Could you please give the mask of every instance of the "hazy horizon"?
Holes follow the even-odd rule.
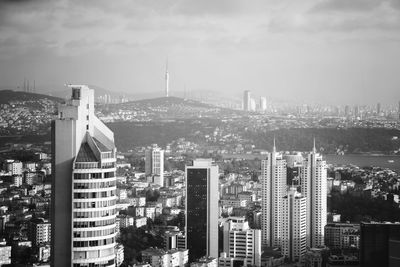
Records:
[[[168,57],[171,93],[185,90],[200,91],[217,91],[222,94],[240,97],[244,90],[251,90],[255,95],[275,99],[326,104],[396,104],[400,99],[400,3],[396,0],[341,0],[299,1],[280,0],[266,1],[222,0],[218,1],[172,0],[159,1],[151,0],[92,1],[60,0],[0,0],[0,87],[22,86],[24,78],[36,83],[38,88],[61,88],[64,83],[93,84],[110,90],[134,94],[164,92],[165,63]]]

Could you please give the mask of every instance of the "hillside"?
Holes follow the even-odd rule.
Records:
[[[317,129],[313,128],[295,128],[291,129],[281,129],[273,131],[263,132],[248,131],[244,135],[247,139],[252,140],[257,147],[263,149],[271,149],[275,137],[277,146],[279,150],[290,151],[296,150],[303,151],[307,151],[311,149],[313,141],[315,137],[317,149],[324,153],[333,154],[339,152],[343,152],[348,154],[373,152],[371,153],[379,153],[392,154],[400,148],[400,140],[392,137],[400,137],[400,131],[395,129],[373,128],[351,128],[343,129],[321,128]]]
[[[160,120],[165,120],[201,118],[212,118],[231,117],[242,112],[239,111],[218,107],[193,100],[190,100],[177,97],[161,97],[151,99],[132,101],[121,104],[103,105],[98,105],[97,110],[101,113],[100,118],[112,118],[112,121],[147,121],[151,120],[155,121]]]
[[[31,93],[20,91],[5,90],[1,90],[0,93],[0,104],[8,104],[11,102],[31,101],[35,101],[43,99],[47,99],[56,102],[60,102],[63,100],[60,98],[46,95],[42,94]]]
[[[1,107],[0,112],[0,136],[23,135],[29,135],[33,134],[40,135],[45,135],[49,132],[50,121],[55,117],[57,103],[61,102],[61,99],[45,95],[18,91],[4,90],[0,92],[0,103]]]
[[[147,99],[132,101],[122,104],[125,105],[134,105],[157,106],[180,105],[185,105],[194,107],[213,108],[215,108],[213,106],[206,104],[202,103],[198,101],[188,99],[184,99],[179,97],[159,97],[157,98]]]

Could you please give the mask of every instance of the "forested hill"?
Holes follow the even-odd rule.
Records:
[[[12,102],[33,101],[38,101],[43,99],[47,99],[56,102],[61,102],[62,100],[61,98],[49,96],[47,95],[33,93],[20,91],[4,90],[0,90],[0,104],[8,104]]]
[[[299,129],[280,129],[275,131],[263,132],[247,132],[245,137],[254,141],[256,148],[271,149],[274,136],[275,136],[278,150],[297,151],[307,151],[311,149],[313,144],[313,138],[316,138],[316,146],[321,152],[332,153],[343,151],[345,153],[359,153],[372,152],[392,154],[400,148],[400,131],[395,129],[373,128],[349,128],[345,129],[327,128],[303,128]]]
[[[377,128],[350,128],[346,129],[326,128],[311,128],[281,129],[273,131],[259,132],[252,132],[237,128],[231,133],[242,137],[240,141],[232,141],[228,143],[221,143],[221,149],[238,145],[255,145],[255,149],[263,149],[270,150],[272,147],[274,135],[276,140],[277,149],[281,151],[311,151],[313,144],[313,139],[315,136],[317,149],[322,153],[331,154],[342,152],[346,154],[353,153],[378,153],[391,154],[398,153],[400,146],[400,130]],[[137,146],[144,146],[156,143],[163,146],[181,137],[204,146],[210,145],[215,147],[216,143],[209,144],[204,136],[212,134],[219,121],[204,120],[200,123],[196,123],[190,120],[170,123],[142,123],[138,124],[125,122],[118,122],[107,124],[114,131],[116,143],[118,148],[124,150]]]

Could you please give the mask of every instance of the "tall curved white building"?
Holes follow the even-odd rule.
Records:
[[[116,151],[113,134],[94,114],[94,91],[83,85],[72,85],[72,98],[65,104],[59,106],[58,119],[53,122],[52,128],[53,158],[54,170],[52,194],[52,266],[99,267],[116,266],[115,259],[116,200],[115,192],[116,188]]]

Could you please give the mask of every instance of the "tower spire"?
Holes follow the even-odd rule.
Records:
[[[165,96],[168,97],[169,97],[169,79],[168,64],[168,57],[166,60],[166,65],[165,80]]]
[[[316,147],[315,140],[315,136],[313,139],[313,153],[316,153],[317,152]]]
[[[273,153],[277,152],[276,151],[276,144],[275,137],[274,135],[273,142]]]

